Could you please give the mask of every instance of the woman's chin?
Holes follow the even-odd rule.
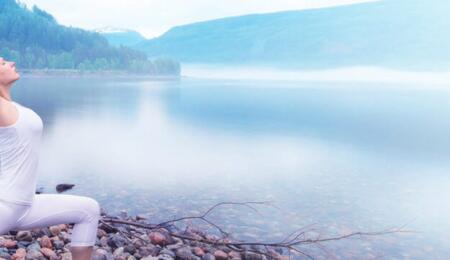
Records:
[[[16,73],[16,75],[12,80],[12,82],[14,82],[20,79],[20,74],[18,73]]]

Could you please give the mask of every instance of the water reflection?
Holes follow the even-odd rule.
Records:
[[[94,78],[65,78],[59,77],[37,78],[25,78],[19,81],[13,88],[12,92],[14,97],[18,102],[30,107],[42,116],[46,127],[51,127],[56,123],[55,118],[60,114],[63,118],[74,117],[82,118],[87,117],[94,117],[102,118],[105,114],[114,115],[115,118],[125,121],[133,120],[136,112],[137,100],[141,94],[141,90],[135,87],[128,82],[115,82],[108,79]]]
[[[448,133],[450,121],[444,120],[449,114],[450,106],[446,104],[450,96],[450,92],[439,90],[423,91],[417,90],[413,91],[394,86],[386,91],[386,86],[374,85],[369,88],[362,88],[357,85],[348,84],[347,88],[336,88],[333,84],[313,83],[297,83],[300,88],[293,88],[281,82],[265,87],[257,88],[255,83],[243,82],[238,87],[211,80],[207,84],[194,80],[184,84],[182,88],[174,88],[172,93],[165,96],[165,103],[170,114],[189,124],[195,124],[202,128],[224,129],[250,135],[259,134],[303,136],[329,140],[358,146],[358,149],[374,150],[378,153],[383,152],[393,153],[397,156],[429,157],[427,159],[446,159],[450,151],[450,140]]]

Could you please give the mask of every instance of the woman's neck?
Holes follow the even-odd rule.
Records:
[[[7,99],[5,100],[11,101],[10,90],[10,85],[5,85],[7,86],[1,85],[0,86],[0,98]]]

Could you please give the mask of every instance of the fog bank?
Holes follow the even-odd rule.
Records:
[[[233,66],[198,64],[182,64],[182,75],[186,77],[195,78],[218,79],[249,80],[277,80],[294,81],[317,82],[356,82],[379,83],[413,83],[416,85],[437,85],[441,86],[446,85],[450,85],[450,71],[437,72],[425,71],[409,71],[395,70],[378,67],[350,67],[321,70],[286,70],[267,67],[245,66]]]

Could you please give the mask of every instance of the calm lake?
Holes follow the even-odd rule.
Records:
[[[154,81],[99,78],[95,79],[54,77],[42,78],[24,77],[13,86],[12,96],[15,101],[36,111],[45,121],[38,184],[47,193],[56,193],[55,185],[59,183],[74,183],[75,188],[64,193],[95,197],[109,213],[116,213],[122,210],[146,216],[154,223],[182,216],[199,214],[219,202],[270,201],[276,206],[256,206],[259,212],[240,206],[224,206],[211,214],[209,218],[240,239],[277,242],[284,239],[290,232],[309,225],[324,237],[348,234],[353,231],[378,231],[406,225],[405,229],[416,232],[352,239],[322,244],[328,252],[318,247],[305,246],[304,250],[324,258],[403,259],[446,259],[450,252],[450,89],[407,86],[403,84],[351,83],[320,83],[292,81],[220,80],[184,77],[175,81]]]

